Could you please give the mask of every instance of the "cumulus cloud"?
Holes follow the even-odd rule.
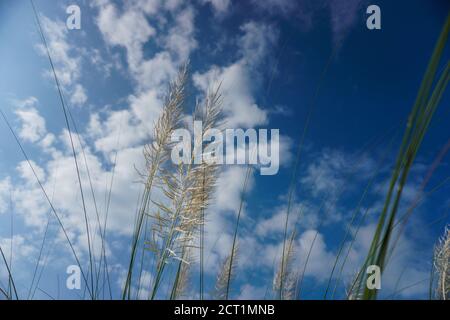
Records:
[[[131,7],[122,14],[118,10],[114,4],[107,2],[101,4],[97,21],[98,26],[106,42],[112,45],[116,45],[123,46],[127,51],[127,57],[130,68],[134,70],[138,69],[140,63],[143,58],[142,46],[149,38],[155,34],[155,29],[149,25],[143,12],[137,8]]]
[[[231,211],[236,212],[239,207],[240,202],[241,198],[241,194],[243,187],[247,168],[243,167],[229,167],[221,173],[219,180],[219,184],[217,187],[217,193],[215,198],[214,205],[218,207],[222,211]],[[248,183],[248,190],[251,190],[253,183],[254,179],[255,178],[251,177]]]
[[[88,98],[84,88],[84,87],[79,84],[77,84],[74,89],[72,94],[70,98],[70,100],[73,106],[74,105],[79,106],[85,104]]]
[[[104,221],[108,202],[110,206],[108,221],[108,230],[117,235],[129,235],[132,231],[134,210],[129,210],[137,200],[137,196],[141,189],[141,184],[137,183],[139,177],[133,165],[137,167],[142,167],[142,148],[126,148],[117,153],[117,164],[115,168],[110,167],[104,168],[103,163],[99,158],[91,153],[89,147],[85,147],[83,156],[79,144],[76,149],[87,211],[88,220],[91,227],[91,236],[97,241],[93,241],[94,252],[100,253],[101,245],[100,236],[98,232],[98,219]],[[51,200],[52,204],[78,252],[82,254],[87,252],[87,232],[85,228],[84,215],[74,160],[67,145],[65,149],[51,154],[51,159],[41,166],[32,161],[30,163]],[[17,167],[19,180],[14,183],[13,189],[15,210],[23,219],[26,225],[42,231],[47,221],[49,214],[53,215],[46,199],[28,163],[22,161]],[[111,190],[111,203],[104,197],[110,190],[112,175],[114,169],[114,184]],[[58,138],[60,145],[66,145],[62,140],[67,139],[66,134],[62,134]],[[60,243],[65,243],[65,238],[60,229],[58,237]],[[90,191],[91,183],[96,200],[96,204]],[[108,159],[112,165],[115,159]],[[89,181],[86,164],[89,168]],[[78,142],[75,136],[74,141]]]
[[[347,182],[351,177],[354,186],[358,182],[366,180],[373,174],[376,168],[376,161],[366,154],[357,155],[334,149],[324,149],[308,164],[305,175],[301,178],[301,182],[310,189],[313,195],[328,194],[335,196],[339,194],[345,183],[346,189],[351,187]]]
[[[259,287],[249,284],[243,284],[245,285],[241,286],[239,296],[236,298],[239,300],[263,300],[265,295],[267,291],[267,287]]]
[[[32,96],[22,100],[13,100],[12,103],[15,108],[14,112],[21,124],[21,125],[18,131],[18,134],[20,138],[27,142],[35,143],[37,142],[46,144],[49,148],[50,139],[47,135],[46,121],[40,114],[38,110],[38,104],[39,102],[37,98]],[[45,142],[38,142],[41,140],[45,140]]]
[[[267,111],[263,110],[256,104],[255,99],[252,93],[252,80],[244,64],[237,63],[224,68],[214,67],[203,74],[194,74],[194,83],[200,88],[206,92],[210,88],[216,86],[221,82],[221,86],[224,102],[223,109],[225,113],[227,126],[232,127],[252,127],[267,123]]]
[[[136,84],[135,92],[129,95],[127,99],[127,105],[115,110],[106,110],[101,113],[92,113],[88,131],[95,140],[96,150],[107,153],[113,151],[117,148],[117,142],[120,136],[121,145],[131,147],[139,146],[151,139],[153,125],[160,113],[167,84],[176,74],[178,67],[188,58],[190,54],[197,46],[195,36],[195,11],[189,4],[185,5],[179,1],[130,1],[121,10],[111,1],[98,1],[94,4],[98,10],[97,25],[106,43],[112,47],[117,47],[125,49],[128,72]],[[149,58],[144,52],[144,46],[150,43],[158,48]]]
[[[13,247],[14,257],[14,262],[23,258],[27,258],[29,259],[31,255],[35,253],[35,248],[29,244],[28,239],[21,235],[15,235],[11,238],[0,238],[0,246],[8,260],[10,251],[11,253],[11,246]]]
[[[55,69],[59,82],[64,92],[70,96],[70,102],[76,105],[81,105],[85,103],[87,99],[87,96],[84,88],[80,82],[82,63],[82,59],[81,50],[71,44],[68,38],[68,30],[64,22],[57,20],[52,20],[47,17],[43,16],[41,20],[43,30],[46,37],[48,47]],[[40,43],[37,46],[38,50],[41,55],[46,56],[47,54],[44,44]],[[45,73],[47,77],[53,81],[53,75],[52,70],[48,69]]]
[[[301,234],[297,242],[296,256],[302,258],[303,263],[301,263],[301,270],[305,269],[306,260],[305,258],[310,254],[308,262],[305,271],[305,276],[311,276],[320,281],[325,281],[327,274],[329,274],[333,262],[334,254],[328,249],[323,235],[317,230],[307,230]]]
[[[114,185],[112,190],[108,226],[115,234],[129,235],[132,230],[134,211],[129,209],[136,203],[141,187],[140,178],[135,168],[143,169],[142,145],[150,141],[153,125],[160,113],[164,91],[168,82],[176,72],[177,65],[187,58],[191,50],[195,50],[194,25],[195,11],[180,1],[129,1],[122,11],[108,1],[96,1],[99,10],[97,22],[106,44],[125,48],[130,75],[138,82],[137,90],[128,96],[125,107],[118,110],[105,109],[91,114],[90,121],[85,133],[72,134],[78,161],[85,198],[89,223],[94,227],[97,219],[93,199],[89,192],[91,185],[97,197],[100,219],[104,219],[106,204],[101,200],[108,191],[114,169]],[[38,175],[58,214],[78,249],[86,253],[86,233],[75,165],[72,155],[68,131],[64,128],[59,135],[47,132],[44,120],[35,107],[38,99],[28,98],[17,111],[17,115],[22,124],[21,137],[37,144],[50,158],[39,165],[35,161],[30,162]],[[87,102],[87,95],[83,86],[79,83],[81,58],[74,55],[76,50],[68,43],[66,27],[60,22],[44,18],[43,23],[59,78],[64,88],[72,93],[70,102],[78,106]],[[26,225],[40,229],[45,223],[50,209],[27,163],[22,162],[17,166],[18,180],[13,186],[17,211],[24,219]],[[167,11],[174,21],[157,40],[161,50],[150,58],[144,57],[143,45],[156,35],[156,29],[149,24],[147,18],[160,13],[159,8]],[[82,153],[80,142],[85,147]],[[2,211],[4,205],[2,189]],[[1,187],[7,186],[4,180]],[[101,155],[93,153],[100,150]],[[89,167],[89,182],[87,168]]]
[[[238,40],[239,48],[239,59],[230,65],[221,67],[217,66],[213,66],[204,73],[195,73],[193,77],[194,82],[197,87],[204,92],[221,84],[222,95],[224,103],[223,108],[226,115],[226,120],[227,126],[234,127],[244,126],[245,127],[252,127],[268,123],[268,112],[259,106],[256,101],[256,94],[261,88],[261,75],[258,70],[258,66],[268,58],[278,38],[278,32],[273,26],[261,24],[253,22],[245,23],[241,28],[242,34]]]
[[[194,23],[195,12],[191,5],[184,5],[179,1],[167,1],[163,4],[156,1],[145,2],[139,1],[133,1],[121,11],[111,1],[101,1],[96,4],[99,11],[97,19],[97,24],[107,44],[125,48],[129,71],[138,84],[139,88],[146,89],[159,87],[169,80],[175,73],[178,66],[186,60],[197,45],[194,35],[195,31]],[[150,58],[145,57],[143,49],[145,44],[149,43],[152,39],[154,44],[160,49]],[[164,20],[155,22],[156,26],[152,26],[149,22],[149,18],[162,17],[161,10],[169,14],[171,18],[170,22]],[[159,27],[158,35],[155,27]]]
[[[195,27],[194,24],[195,13],[193,7],[187,7],[178,13],[174,19],[174,26],[169,29],[167,35],[164,40],[165,44],[165,47],[168,51],[173,53],[178,61],[182,62],[188,59],[190,54],[197,46],[197,42],[194,36]]]
[[[43,138],[46,133],[46,129],[45,118],[41,117],[36,108],[31,107],[27,109],[19,109],[15,111],[16,114],[21,121],[22,125],[19,131],[19,135],[23,140],[34,143]]]
[[[231,5],[231,0],[199,0],[202,2],[201,3],[205,4],[209,3],[212,7],[216,15],[223,15],[227,13]]]
[[[0,180],[0,213],[5,213],[7,210],[9,206],[10,193],[12,189],[11,182],[9,177],[7,177],[2,180]]]

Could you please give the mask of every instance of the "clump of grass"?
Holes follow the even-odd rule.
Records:
[[[130,299],[138,248],[144,239],[154,254],[155,268],[149,298],[153,299],[158,296],[164,275],[170,262],[175,262],[175,275],[170,293],[171,300],[184,297],[189,287],[191,267],[195,260],[193,252],[199,242],[200,260],[200,298],[203,298],[204,268],[205,212],[209,205],[216,184],[218,168],[213,164],[204,163],[198,166],[179,164],[174,168],[169,160],[172,132],[181,125],[183,114],[183,108],[186,98],[186,86],[188,75],[188,64],[181,68],[175,81],[170,84],[161,115],[154,127],[153,141],[143,148],[146,165],[144,174],[144,191],[140,202],[131,245],[131,252],[125,285],[122,294],[123,299]],[[446,23],[426,73],[415,104],[410,116],[391,179],[387,196],[363,270],[367,264],[375,264],[384,267],[392,250],[390,242],[403,189],[416,156],[438,104],[449,80],[450,68],[448,62],[440,78],[436,79],[437,70],[449,31],[449,18]],[[279,299],[295,299],[299,274],[295,273],[293,264],[296,232],[288,233],[291,204],[294,198],[300,152],[309,124],[313,107],[321,85],[319,84],[301,137],[288,196],[288,203],[284,227],[283,250],[273,281],[273,290]],[[90,238],[90,233],[77,157],[72,139],[69,118],[73,120],[73,127],[78,131],[64,100],[47,46],[47,52],[53,71],[70,137],[84,212],[88,244],[90,271],[86,275],[82,273],[89,295],[94,299],[98,296],[102,259],[104,259],[105,275],[107,277],[107,267],[104,243],[105,239],[106,223],[102,230],[89,171],[82,144],[83,155],[95,208],[102,244],[102,256],[97,269]],[[218,274],[213,297],[228,300],[232,281],[236,275],[238,248],[238,232],[244,201],[244,197],[251,173],[249,165],[245,178],[241,201],[236,220],[230,254],[224,261]],[[436,287],[436,297],[446,300],[449,293],[449,270],[450,248],[449,232],[448,227],[435,252],[433,270],[438,279]],[[208,129],[217,127],[220,118],[221,102],[219,89],[209,92],[203,104],[197,104],[193,119],[203,121],[202,139]],[[364,272],[360,272],[353,281],[348,292],[348,299],[376,299],[376,293],[362,288],[364,281]],[[52,204],[12,129],[8,124],[33,172],[70,245],[78,264],[80,263],[67,234]],[[18,298],[10,268],[1,248],[0,252],[8,272],[10,288],[6,290],[0,288],[0,293],[8,299]],[[340,255],[350,231],[350,226],[341,244],[328,282],[327,291]],[[160,201],[152,201],[153,188],[160,188],[165,198]],[[307,256],[301,279],[302,281],[318,230]],[[151,237],[147,239],[147,224],[152,217]],[[144,261],[142,257],[138,279],[140,285]],[[333,52],[321,77],[321,83],[334,54]],[[351,219],[351,226],[360,208],[360,201]],[[45,44],[45,37],[39,25],[40,33]],[[34,290],[38,289],[51,298],[47,293],[36,286]],[[364,191],[364,197],[368,190],[370,183]],[[346,257],[340,271],[339,278],[345,263]],[[33,286],[36,268],[29,295]],[[192,157],[199,151],[194,150]],[[204,143],[196,141],[198,146]],[[35,10],[38,25],[39,20]]]
[[[176,172],[167,167],[161,171],[160,180],[166,201],[160,201],[154,202],[158,209],[153,216],[152,238],[148,241],[151,249],[154,253],[156,262],[155,275],[150,295],[151,300],[156,298],[165,269],[171,260],[178,260],[178,265],[172,290],[171,298],[176,298],[179,294],[181,288],[185,289],[188,272],[188,266],[191,262],[189,258],[190,252],[198,240],[199,231],[204,223],[204,214],[214,191],[217,178],[217,165],[209,161],[202,161],[200,165],[193,165],[195,156],[199,155],[204,159],[207,154],[203,154],[203,140],[209,129],[214,128],[218,125],[221,108],[221,98],[218,87],[216,91],[210,91],[207,95],[203,105],[197,104],[193,118],[194,121],[201,119],[203,123],[201,135],[196,136],[200,141],[194,141],[194,147],[189,164],[179,163]],[[202,270],[200,276],[204,276]]]
[[[188,66],[186,63],[179,71],[177,79],[170,84],[161,115],[155,124],[153,131],[154,140],[144,147],[144,155],[146,162],[146,171],[143,175],[145,178],[144,190],[132,240],[131,249],[131,254],[128,267],[127,276],[122,295],[122,299],[131,298],[131,284],[137,251],[141,237],[146,215],[151,204],[151,194],[158,175],[160,174],[162,167],[169,157],[169,150],[171,143],[171,136],[174,130],[179,126],[182,116],[188,70]]]

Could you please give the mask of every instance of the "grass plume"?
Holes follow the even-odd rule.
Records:
[[[444,233],[435,249],[433,262],[433,266],[434,270],[433,273],[434,277],[437,277],[437,282],[435,290],[435,295],[437,299],[446,300],[450,299],[450,231],[449,226],[447,226]]]
[[[212,295],[214,299],[221,300],[227,300],[229,295],[229,284],[235,276],[238,260],[238,245],[237,240],[232,247],[232,252],[228,255],[223,263],[221,268],[217,276],[213,294]]]

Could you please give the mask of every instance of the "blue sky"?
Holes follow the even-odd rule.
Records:
[[[201,99],[208,87],[223,81],[224,115],[230,128],[280,128],[280,172],[274,176],[261,176],[255,171],[247,191],[244,214],[239,233],[239,264],[232,292],[232,298],[270,298],[272,281],[281,250],[288,191],[297,147],[312,102],[314,107],[300,159],[292,213],[303,212],[298,221],[294,265],[302,271],[306,255],[315,237],[313,249],[306,269],[301,298],[322,298],[335,255],[364,188],[377,168],[382,168],[360,209],[361,213],[367,212],[344,269],[337,297],[344,297],[345,288],[365,257],[385,193],[387,180],[400,142],[401,134],[435,43],[450,8],[446,1],[378,1],[371,3],[364,0],[333,1],[289,0],[239,1],[198,0],[186,1],[133,0],[122,3],[110,0],[84,1],[35,1],[68,106],[77,124],[80,140],[76,139],[77,151],[82,140],[101,214],[105,213],[106,197],[116,154],[117,158],[108,226],[108,254],[114,297],[118,299],[123,281],[137,199],[142,189],[135,168],[143,168],[142,146],[152,140],[152,125],[160,113],[163,94],[180,65],[189,58],[192,65],[186,116],[191,114],[196,98]],[[83,262],[87,262],[86,239],[80,197],[73,160],[58,95],[28,1],[1,1],[0,9],[0,107],[12,124],[63,221]],[[0,130],[0,245],[8,257],[11,245],[11,215],[13,219],[13,270],[21,297],[27,298],[47,220],[50,226],[38,272],[43,271],[34,298],[60,297],[77,299],[83,292],[68,291],[65,286],[66,269],[74,260],[55,220],[36,181],[6,126],[2,122]],[[448,222],[449,186],[445,184],[429,196],[415,209],[383,278],[381,297],[426,298],[433,246]],[[206,227],[207,271],[206,291],[211,292],[218,272],[229,251],[246,168],[242,166],[225,166],[221,169],[213,204],[209,209]],[[450,98],[447,91],[426,136],[406,188],[401,207],[404,212],[422,193],[420,186],[430,167],[449,140],[448,109]],[[382,30],[366,29],[366,9],[369,4],[380,5],[382,17]],[[76,4],[81,8],[81,30],[68,30],[65,25],[67,5]],[[446,179],[448,172],[448,155],[442,159],[425,188],[425,192]],[[196,298],[198,293],[198,265],[194,262],[188,298]],[[331,62],[323,79],[318,96],[313,99],[323,70],[332,53]],[[0,265],[0,286],[7,286],[4,266]],[[87,202],[92,225],[94,220],[93,202],[90,197]],[[393,293],[418,281],[412,288]],[[448,47],[444,53],[445,62],[450,56]],[[88,180],[84,179],[85,189],[89,190]]]

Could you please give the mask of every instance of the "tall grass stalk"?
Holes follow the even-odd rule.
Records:
[[[226,258],[223,262],[220,270],[217,276],[215,285],[214,290],[212,295],[214,299],[219,300],[228,300],[229,291],[230,283],[235,277],[238,259],[237,260],[238,254],[238,241],[237,239],[232,247],[232,251]]]
[[[193,165],[195,156],[205,160],[203,152],[203,142],[208,131],[218,125],[221,108],[220,85],[216,90],[212,91],[207,95],[203,110],[198,104],[194,116],[194,120],[200,117],[204,120],[201,135],[195,135],[194,147],[189,164],[185,165],[180,163],[176,172],[165,170],[161,177],[164,195],[169,201],[169,205],[162,202],[155,202],[158,210],[154,216],[153,237],[150,243],[157,258],[155,276],[150,296],[151,300],[156,297],[165,268],[170,258],[177,260],[179,264],[172,292],[177,292],[177,288],[182,277],[180,273],[185,269],[180,265],[188,262],[185,256],[194,245],[199,229],[203,225],[202,216],[208,204],[215,186],[217,177],[217,164],[211,164],[207,161],[202,161],[200,165]]]
[[[441,162],[445,155],[450,149],[450,138],[446,144],[439,153],[437,157],[433,162],[426,174],[424,179],[419,189],[416,193],[417,195],[412,203],[411,202],[410,208],[414,208],[417,206],[417,202],[419,202],[421,198],[419,195],[423,192],[431,177],[434,172]],[[391,248],[385,263],[388,263],[393,254],[395,249],[406,226],[409,216],[412,214],[413,210],[408,210],[406,215],[402,217],[401,222],[401,226],[400,230],[396,234],[395,239],[393,240]],[[447,180],[445,178],[444,182]]]
[[[402,225],[402,223],[423,200],[441,188],[447,183],[450,182],[450,176],[441,181],[415,201],[413,205],[408,208],[405,212],[392,227],[392,232],[398,227]],[[359,231],[363,224],[366,218],[371,207],[368,207],[359,222],[352,239],[347,250],[347,253],[341,266],[339,274],[337,278],[335,286],[333,290],[332,298],[334,299],[337,288],[338,283],[342,276],[343,270],[346,263],[350,254],[350,252],[354,244]],[[359,282],[362,281],[362,273],[366,270],[360,269],[355,276],[349,287],[347,294],[347,298],[354,298],[363,299],[363,292],[358,292],[355,288],[359,286]],[[445,220],[449,216],[450,212],[448,212],[437,219],[425,226],[430,227],[441,221]],[[377,192],[383,189],[384,185],[380,185]],[[380,243],[376,247],[377,250],[381,245]]]
[[[446,300],[450,299],[450,230],[448,225],[445,230],[444,234],[439,241],[435,249],[433,261],[433,275],[437,278],[437,282],[435,290],[435,296],[437,299]]]
[[[60,100],[65,122],[67,128],[73,155],[81,197],[84,216],[87,239],[88,248],[89,254],[89,263],[91,279],[91,298],[94,299],[95,297],[94,286],[94,265],[92,251],[91,237],[84,193],[81,180],[80,171],[71,130],[67,109],[65,103],[63,96],[62,91],[49,48],[47,42],[45,35],[40,22],[39,16],[35,7],[33,0],[30,0],[35,17],[39,33],[46,49],[46,53],[49,61],[56,85]]]
[[[199,277],[200,283],[199,289],[200,293],[199,297],[202,301],[204,292],[204,262],[205,212],[208,207],[215,189],[217,180],[218,166],[214,163],[208,162],[205,157],[209,156],[207,150],[215,146],[217,142],[203,143],[209,130],[220,127],[221,123],[220,114],[221,114],[222,102],[219,85],[216,89],[208,92],[202,105],[197,102],[193,117],[193,121],[201,120],[203,124],[201,133],[198,141],[194,141],[194,151],[191,157],[191,164],[194,160],[195,155],[200,156],[203,160],[201,164],[194,166],[188,166],[187,174],[192,174],[192,182],[187,199],[186,208],[186,217],[193,219],[198,219],[198,228],[194,226],[188,230],[187,236],[192,239],[192,243],[182,248],[181,258],[178,262],[178,266],[172,291],[171,298],[175,299],[180,296],[179,292],[184,290],[187,284],[187,278],[189,274],[189,261],[191,261],[192,249],[199,235],[200,271]],[[203,148],[199,149],[200,145]]]
[[[8,280],[11,286],[13,292],[17,300],[19,299],[14,279],[11,272],[10,266],[7,260],[1,247],[0,245],[0,253],[3,261],[7,270],[8,276]],[[12,292],[9,293],[9,294],[2,290],[2,292],[10,301],[12,298]]]
[[[191,248],[187,247],[183,249],[182,260],[179,261],[176,274],[175,279],[170,296],[170,300],[175,300],[181,298],[185,295],[188,288],[190,275],[190,269],[192,261],[193,260],[191,255]]]
[[[151,192],[158,174],[159,175],[163,165],[169,159],[169,148],[171,144],[171,136],[173,132],[178,126],[181,120],[182,113],[185,96],[185,89],[188,71],[188,66],[186,63],[179,71],[178,75],[176,80],[170,84],[170,87],[165,100],[162,112],[154,127],[154,139],[152,143],[146,145],[144,149],[144,155],[146,162],[145,184],[144,191],[131,244],[131,253],[127,272],[127,276],[122,295],[122,299],[130,299],[131,295],[131,284],[136,255],[144,223],[144,219],[151,203]]]
[[[223,269],[225,277],[220,281],[226,284],[225,289],[224,300],[228,300],[230,292],[231,283],[233,278],[233,273],[236,267],[236,257],[238,241],[238,233],[241,216],[245,199],[246,192],[251,175],[252,171],[252,167],[248,164],[247,168],[241,195],[240,203],[237,215],[234,231],[232,244],[228,262],[226,261]],[[255,150],[251,151],[254,152]]]
[[[45,242],[46,241],[49,229],[50,222],[50,218],[48,218],[44,233],[39,252],[38,257],[34,270],[32,279],[28,293],[27,298],[28,299],[30,299],[31,295],[34,285],[37,274],[41,260],[44,248]]]

